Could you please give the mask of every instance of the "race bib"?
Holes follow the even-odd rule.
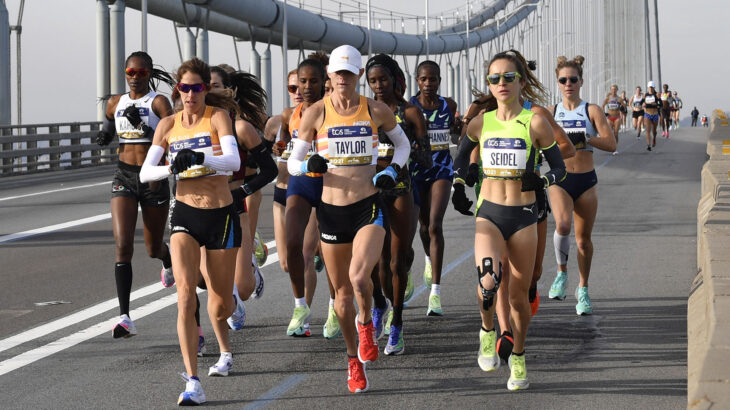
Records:
[[[619,108],[619,104],[616,102],[609,102],[608,105],[607,104],[609,110],[617,110]]]
[[[125,109],[116,110],[115,117],[115,125],[118,136],[124,140],[132,140],[139,139],[144,137],[144,132],[135,128],[127,119],[123,114]],[[140,116],[143,122],[148,122],[149,118],[149,107],[137,107]]]
[[[394,145],[380,142],[378,146],[378,157],[381,158],[388,158],[393,156],[395,150]]]
[[[483,164],[484,177],[520,178],[526,169],[527,155],[527,145],[524,139],[517,138],[490,138],[484,142],[481,153]]]
[[[436,130],[430,130],[430,128],[427,132],[430,139],[431,149],[433,151],[438,151],[445,150],[449,149],[450,137],[449,130],[440,129]]]
[[[189,149],[194,151],[203,153],[207,156],[214,156],[216,151],[221,152],[220,145],[214,148],[211,139],[210,132],[197,133],[193,138],[182,137],[175,141],[169,141],[169,162],[172,164],[178,152],[184,149]],[[185,179],[196,178],[216,174],[216,171],[202,165],[194,165],[178,174],[178,179]]]
[[[587,146],[587,140],[591,137],[586,134],[586,120],[561,120],[561,125],[566,134],[570,140],[574,145],[576,149],[585,149]]]
[[[373,162],[373,153],[374,149],[372,128],[369,126],[341,126],[327,129],[328,137],[328,154],[331,166],[344,166],[371,165]]]

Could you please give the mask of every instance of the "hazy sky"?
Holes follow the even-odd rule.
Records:
[[[26,0],[22,36],[23,123],[37,123],[96,120],[96,2],[92,0]],[[685,106],[684,117],[695,104],[703,114],[715,108],[729,109],[730,81],[726,80],[730,69],[730,52],[726,47],[730,32],[730,0],[695,0],[688,6],[687,0],[659,0],[660,34],[663,81],[679,92]],[[180,63],[171,21],[149,16],[148,51],[156,63],[172,72]],[[210,62],[216,64],[224,62],[237,66],[231,37],[209,33]],[[140,11],[126,8],[126,55],[140,48]],[[395,5],[396,10],[413,12],[412,1],[372,0],[372,5],[384,7]],[[16,124],[15,99],[15,34],[11,38],[13,106],[12,122]],[[274,80],[281,77],[281,48],[272,46]],[[242,69],[248,69],[250,43],[239,43],[238,48]],[[10,16],[10,25],[16,24],[20,0],[5,0]],[[438,15],[441,10],[454,8],[454,3],[444,6],[432,0],[430,4],[430,15]],[[273,99],[274,107],[281,107],[281,90],[279,82],[274,81]],[[289,65],[293,68],[297,60],[297,51],[290,51]],[[258,44],[258,51],[262,52],[266,45]],[[314,4],[312,0],[307,0],[305,4]],[[634,85],[626,85],[630,92]]]

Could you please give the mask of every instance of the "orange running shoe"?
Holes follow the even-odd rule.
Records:
[[[367,363],[375,361],[378,357],[379,352],[377,342],[375,338],[375,333],[376,331],[374,326],[372,320],[366,325],[362,325],[356,318],[356,324],[359,338],[358,355],[359,358],[362,363]]]
[[[531,315],[534,316],[537,312],[539,308],[540,302],[540,297],[539,292],[536,288],[535,290],[535,294],[533,296],[531,291],[529,301],[531,308]]]
[[[348,357],[348,377],[347,382],[350,393],[359,393],[367,391],[369,387],[369,384],[365,368],[366,365],[360,361],[358,357]]]

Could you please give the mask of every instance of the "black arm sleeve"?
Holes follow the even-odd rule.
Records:
[[[103,122],[102,124],[101,131],[105,132],[112,136],[116,135],[116,127],[114,119],[109,119],[108,117],[104,116]]]
[[[555,143],[548,148],[542,151],[543,155],[551,168],[544,176],[547,180],[548,186],[564,180],[567,174],[564,162],[559,150],[557,143]]]
[[[456,179],[460,179],[462,184],[465,180],[467,175],[469,164],[470,155],[474,148],[478,146],[478,143],[473,141],[467,136],[461,140],[461,142],[457,150],[456,157],[454,161],[454,172],[456,176]]]
[[[260,171],[255,178],[246,184],[248,188],[249,194],[257,191],[276,178],[278,174],[278,169],[271,155],[270,150],[269,152],[263,142],[250,150],[250,152],[259,166]]]

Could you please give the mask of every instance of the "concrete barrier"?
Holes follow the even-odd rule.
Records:
[[[688,301],[688,409],[728,408],[730,401],[730,128],[727,115],[717,109],[712,115],[710,133],[707,145],[708,160],[701,170],[701,197],[698,205],[697,220],[697,256],[698,272],[693,282]]]

